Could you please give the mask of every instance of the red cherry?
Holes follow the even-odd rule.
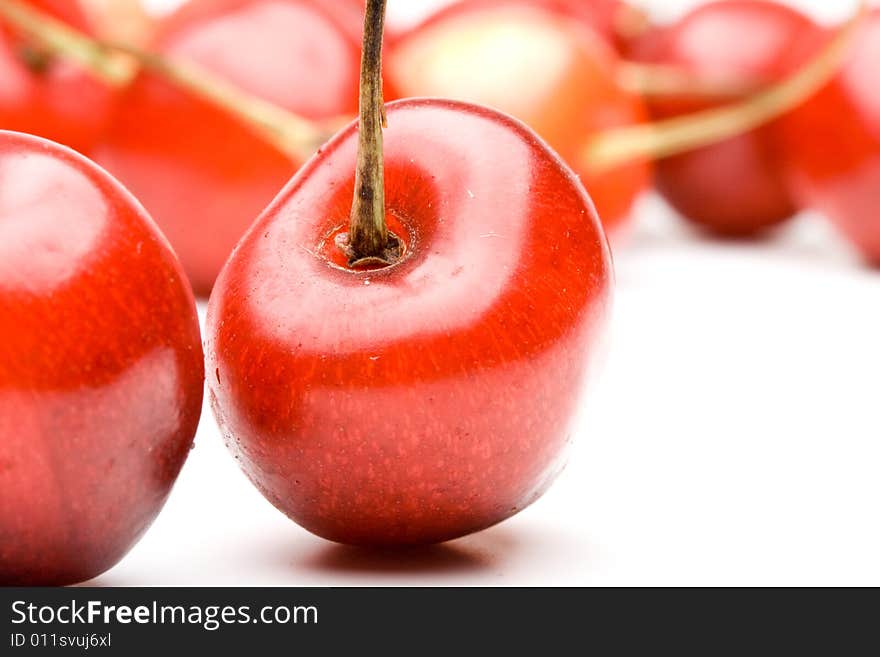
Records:
[[[608,128],[644,122],[646,113],[640,99],[619,87],[613,74],[617,61],[607,46],[590,31],[556,14],[517,1],[452,5],[402,36],[391,52],[387,68],[389,78],[404,96],[443,96],[484,104],[512,114],[532,127],[579,173],[593,198],[606,229],[615,229],[624,224],[638,195],[647,187],[650,177],[650,165],[642,159],[602,174],[595,174],[587,164],[587,147],[592,137]]]
[[[790,178],[796,197],[807,206],[816,208],[829,217],[872,264],[880,266],[880,107],[880,87],[877,76],[877,66],[880,61],[880,11],[874,9],[860,31],[847,62],[831,84],[779,124],[782,149],[787,153]],[[816,43],[804,43],[804,49],[816,50]]]
[[[362,272],[335,264],[333,235],[346,227],[354,186],[357,132],[351,125],[300,172],[246,235],[222,273],[209,303],[207,346],[212,404],[230,447],[254,483],[274,505],[312,532],[336,541],[360,544],[403,544],[441,541],[475,531],[511,516],[538,498],[558,473],[580,387],[605,324],[612,282],[609,252],[592,205],[569,169],[525,126],[491,110],[450,101],[406,100],[389,104],[385,146],[386,205],[392,228],[407,244],[407,255],[396,265]]]
[[[131,189],[153,215],[177,251],[197,293],[207,294],[230,252],[251,221],[302,163],[288,158],[231,115],[150,74],[141,75],[122,99],[120,110],[95,158]],[[159,26],[156,50],[172,59],[192,62],[249,93],[312,120],[326,120],[357,114],[357,78],[360,67],[360,46],[327,3],[313,0],[194,0]]]
[[[737,237],[753,235],[790,219],[799,208],[791,196],[771,138],[775,123],[716,144],[659,161],[656,168],[656,185],[661,194],[685,217],[708,231],[721,235]],[[721,0],[698,7],[678,22],[644,40],[638,54],[647,61],[672,66],[697,78],[739,80],[748,80],[767,85],[777,82],[797,67],[790,61],[789,52],[800,41],[821,31],[809,18],[786,6],[761,0]],[[691,113],[732,102],[730,97],[712,99],[683,96],[659,96],[651,99],[649,106],[654,117],[662,119]]]
[[[61,585],[91,579],[115,564],[135,543],[159,512],[190,448],[200,413],[204,377],[198,322],[191,290],[168,244],[137,202],[115,181],[86,159],[53,143],[22,134],[0,131],[0,585]]]
[[[0,31],[0,128],[30,133],[56,141],[84,153],[89,153],[104,129],[112,110],[115,93],[108,85],[69,60],[50,55],[31,39],[12,29],[0,18],[3,27]],[[88,31],[89,24],[78,3],[70,0],[28,0],[28,4],[49,14],[80,30]]]

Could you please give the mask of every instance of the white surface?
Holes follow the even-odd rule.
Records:
[[[658,201],[647,199],[635,235],[616,253],[618,277],[616,312],[607,367],[588,397],[569,468],[542,500],[502,526],[444,546],[398,554],[368,553],[330,544],[306,533],[273,509],[247,481],[225,450],[207,406],[195,447],[165,510],[149,533],[121,564],[93,583],[104,585],[723,585],[880,585],[878,389],[880,385],[880,273],[865,270],[818,217],[806,217],[768,242],[757,244],[721,244],[703,240],[683,228]]]
[[[247,481],[225,449],[207,406],[195,447],[166,508],[147,536],[120,565],[94,583],[105,585],[592,585],[721,585],[880,585],[878,384],[880,379],[880,272],[865,271],[818,218],[808,217],[768,242],[757,244],[715,244],[684,231],[659,202],[647,201],[639,229],[617,254],[618,288],[611,349],[605,371],[588,396],[569,467],[543,499],[504,525],[445,546],[396,554],[375,554],[333,545],[306,533],[273,509]]]

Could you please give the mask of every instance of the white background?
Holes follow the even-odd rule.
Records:
[[[295,526],[260,496],[226,453],[207,406],[194,449],[162,515],[141,542],[122,563],[92,583],[102,585],[799,585],[880,585],[880,475],[880,272],[867,270],[819,217],[807,216],[768,241],[757,244],[719,244],[690,233],[657,199],[647,198],[634,234],[617,252],[617,303],[607,367],[586,398],[569,467],[544,499],[500,527],[446,545],[400,553],[367,552],[328,543]],[[403,23],[437,2],[391,0],[391,9]],[[850,2],[795,2],[825,18],[847,14]],[[696,2],[657,0],[658,15],[670,17]]]

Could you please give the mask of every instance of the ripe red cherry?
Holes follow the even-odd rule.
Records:
[[[0,128],[30,133],[56,141],[84,153],[89,153],[105,127],[112,109],[115,93],[108,85],[69,60],[50,55],[30,38],[11,28],[0,17],[0,97]],[[82,31],[89,31],[89,24],[78,3],[70,0],[28,0],[28,4],[49,14]]]
[[[200,413],[204,376],[198,323],[192,294],[179,264],[164,238],[134,199],[115,181],[85,158],[50,142],[18,133],[0,132],[0,585],[60,585],[91,579],[117,563],[157,516],[190,448]]]
[[[335,254],[334,236],[345,228],[353,194],[357,133],[353,125],[332,141],[297,176],[250,230],[221,274],[210,301],[206,343],[211,401],[229,446],[253,482],[273,504],[304,527],[327,539],[354,544],[409,544],[441,541],[482,529],[513,515],[539,497],[560,470],[580,387],[605,324],[612,282],[609,252],[592,205],[569,169],[521,124],[492,110],[450,101],[406,100],[389,104],[385,159],[386,201],[390,226],[407,244],[407,256],[392,267],[363,271],[349,269]]]
[[[95,157],[114,174],[146,205],[177,251],[197,293],[207,295],[227,256],[252,220],[300,166],[231,115],[150,74],[141,75],[122,99],[119,111]],[[318,0],[194,0],[158,27],[156,50],[169,57],[196,63],[209,72],[258,97],[312,120],[328,120],[357,113],[357,77],[359,70],[359,44],[329,4]]]
[[[517,0],[484,4],[466,2],[448,7],[401,37],[391,51],[387,69],[389,78],[403,96],[435,96],[450,97],[495,107],[524,121],[540,135],[578,172],[592,197],[606,229],[615,229],[624,224],[638,195],[647,187],[650,177],[650,165],[642,159],[598,175],[587,165],[587,147],[592,137],[606,129],[645,121],[646,113],[640,99],[618,87],[614,74],[617,59],[607,46],[590,31],[561,15]]]
[[[798,209],[789,192],[782,167],[771,138],[775,123],[717,144],[658,161],[656,168],[656,187],[680,214],[705,229],[719,235],[737,237],[753,235],[788,220]],[[674,25],[666,28],[643,42],[640,57],[654,63],[673,66],[700,79],[713,80],[749,80],[759,84],[774,84],[795,69],[788,54],[798,42],[819,32],[819,28],[807,17],[787,6],[761,0],[723,0],[698,7]],[[731,97],[711,99],[690,96],[661,96],[650,99],[649,106],[655,118],[667,118],[690,113],[731,102]]]
[[[838,226],[870,263],[880,267],[880,106],[880,88],[877,77],[877,66],[880,61],[880,11],[873,10],[859,33],[847,62],[832,83],[781,123],[778,130],[789,167],[790,180],[796,197],[806,205],[820,210]],[[804,48],[809,51],[815,50],[816,43],[805,43]]]

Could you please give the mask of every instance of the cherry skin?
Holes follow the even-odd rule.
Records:
[[[285,156],[233,116],[152,75],[143,73],[120,100],[120,107],[95,158],[122,181],[142,201],[168,237],[180,257],[198,295],[207,295],[226,258],[251,222],[302,163]],[[166,56],[192,62],[245,91],[309,119],[324,120],[355,116],[358,106],[357,83],[360,66],[360,44],[349,28],[343,27],[337,13],[326,8],[331,4],[315,0],[194,0],[159,26],[155,49]]]
[[[771,141],[775,122],[762,128],[716,144],[659,161],[656,166],[656,187],[681,215],[703,229],[719,236],[734,237],[754,236],[793,217],[799,208],[789,191],[782,165]],[[722,0],[700,6],[676,23],[643,40],[637,54],[639,58],[655,63],[673,66],[698,78],[713,79],[749,80],[759,84],[771,84],[783,78],[794,69],[788,53],[800,41],[821,31],[809,18],[786,6],[761,0]],[[682,96],[652,98],[649,104],[653,117],[660,119],[686,114],[732,102],[735,98],[708,99]]]
[[[139,204],[109,175],[73,151],[29,135],[0,131],[0,444],[0,585],[63,585],[91,579],[117,563],[143,534],[160,510],[189,451],[200,415],[204,374],[198,322],[192,292],[171,249]]]
[[[353,124],[307,164],[252,227],[224,268],[209,303],[206,344],[212,405],[228,445],[252,481],[274,505],[310,531],[334,541],[353,544],[396,545],[438,542],[480,530],[511,516],[538,498],[559,472],[580,390],[606,323],[612,285],[610,253],[595,210],[574,175],[525,125],[492,110],[453,101],[414,99],[389,103],[385,147],[386,204],[390,228],[407,244],[404,258],[390,267],[365,271],[349,269],[335,254],[334,236],[347,225],[353,190],[358,135]]]
[[[401,37],[389,53],[390,59],[386,66],[389,79],[404,96],[442,96],[489,105],[523,120],[548,142],[581,177],[607,230],[613,231],[625,224],[638,197],[650,182],[650,164],[641,160],[598,175],[587,166],[587,147],[592,137],[605,129],[643,122],[647,113],[640,99],[618,87],[613,73],[617,60],[609,48],[594,34],[568,18],[516,1],[508,1],[485,7],[467,2],[446,8]]]
[[[789,179],[795,196],[806,206],[816,208],[832,220],[858,249],[870,264],[880,266],[880,123],[880,86],[876,77],[877,65],[880,60],[880,11],[874,9],[859,33],[847,62],[830,85],[780,123],[778,130],[781,148],[787,155]],[[816,50],[817,44],[804,44],[806,50]]]
[[[74,63],[48,54],[30,39],[1,23],[0,33],[0,128],[33,134],[59,142],[83,153],[89,154],[103,131],[112,111],[116,93],[108,85]],[[89,32],[89,22],[77,2],[69,0],[28,0],[29,4],[82,31]]]

